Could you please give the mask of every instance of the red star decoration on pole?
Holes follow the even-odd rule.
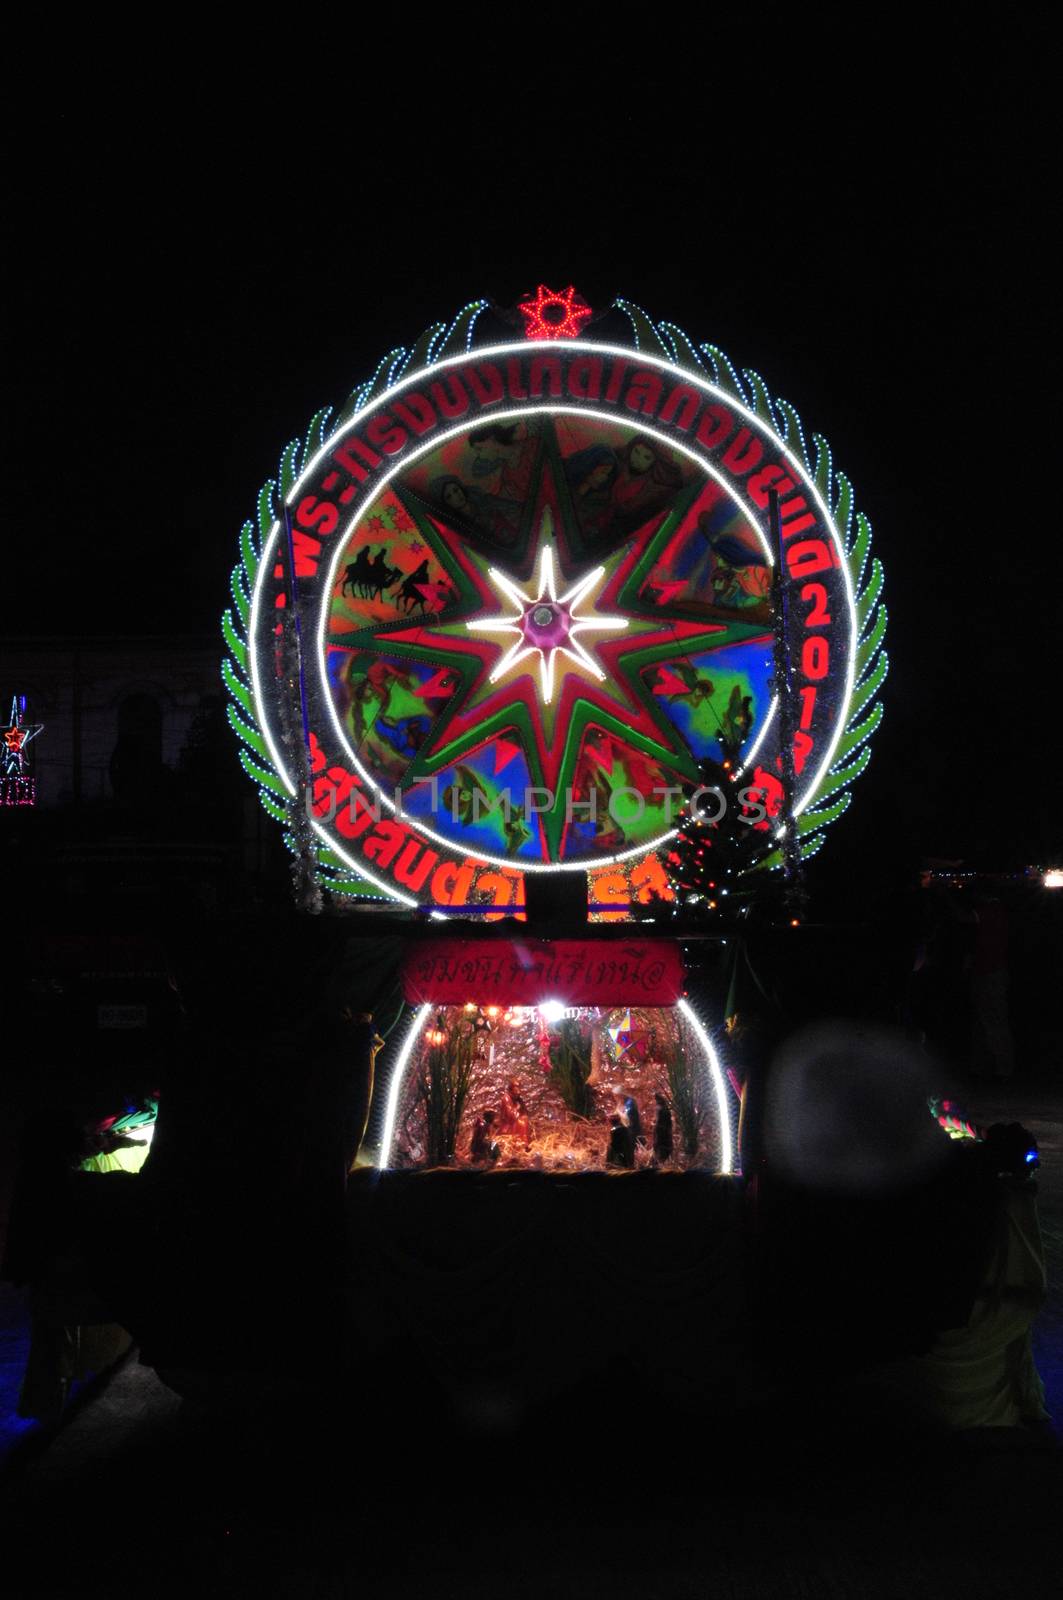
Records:
[[[526,320],[525,335],[528,339],[576,338],[580,334],[583,324],[592,314],[592,310],[571,285],[562,291],[554,291],[540,283],[535,298],[520,302],[518,308]]]
[[[12,701],[10,722],[6,728],[0,731],[0,771],[3,775],[21,777],[26,773],[25,747],[42,729],[42,725],[28,725],[24,723],[25,707],[25,697],[15,695]]]

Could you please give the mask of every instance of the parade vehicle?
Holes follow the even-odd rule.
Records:
[[[374,1078],[347,1191],[359,1219],[359,1261],[377,1307],[405,1295],[407,1331],[436,1325],[415,1284],[439,1281],[426,1265],[441,1234],[455,1240],[467,1274],[493,1238],[521,1239],[532,1214],[555,1218],[547,1305],[579,1295],[579,1236],[600,1241],[644,1276],[653,1258],[700,1284],[714,1255],[712,1316],[685,1319],[703,1338],[735,1337],[742,1230],[734,1217],[757,1161],[755,1116],[741,1116],[768,1034],[734,1008],[750,969],[744,921],[753,911],[782,928],[802,922],[801,863],[819,849],[867,764],[886,670],[882,565],[870,554],[871,530],[827,444],[760,375],[623,299],[595,309],[574,289],[542,286],[510,309],[477,300],[385,356],[338,410],[321,410],[288,446],[243,530],[224,627],[230,715],[244,767],[290,845],[296,902],[307,916],[408,917],[399,1013],[375,1006]],[[599,1317],[617,1320],[603,1292]]]
[[[566,931],[585,921],[629,944],[632,932],[727,937],[748,905],[781,881],[788,895],[773,917],[800,922],[800,863],[819,849],[868,761],[886,669],[881,564],[870,555],[871,528],[821,434],[806,434],[797,411],[756,373],[623,299],[596,310],[574,289],[542,286],[509,310],[478,299],[386,357],[336,412],[324,408],[286,449],[241,536],[225,630],[224,674],[242,763],[291,846],[297,903],[308,913],[389,907],[418,920],[460,919],[468,942],[505,918],[526,925],[528,901],[572,907]],[[507,1062],[536,1062],[521,1090],[540,1132],[523,1153],[504,1145],[507,1162],[601,1164],[610,1124],[576,1139],[582,1104],[605,1116],[614,1077],[637,1073],[648,1113],[689,1068],[705,1130],[683,1136],[717,1172],[734,1173],[741,1066],[719,1049],[725,1014],[699,1015],[673,972],[665,1017],[640,1003],[639,980],[584,984],[582,1001],[561,981],[563,954],[527,956],[539,982],[515,946],[504,975],[430,983],[382,1052],[362,1162],[407,1167],[462,1159],[478,1118],[502,1092]],[[469,1089],[446,1149],[426,1125],[425,1063],[473,1050]],[[550,932],[549,910],[530,932]]]
[[[205,954],[150,1106],[115,1108],[80,1179],[125,1187],[124,1251],[90,1239],[84,1280],[171,1386],[188,1392],[190,1374],[268,1371],[312,1350],[319,1373],[370,1372],[365,1426],[422,1425],[426,1398],[477,1431],[514,1427],[575,1394],[608,1417],[636,1382],[660,1404],[720,1411],[781,1366],[804,1382],[935,1347],[919,1374],[947,1420],[979,1408],[949,1377],[970,1358],[987,1364],[990,1421],[1037,1413],[1027,1318],[1001,1332],[978,1318],[980,1283],[1032,1285],[1034,1225],[1022,1130],[993,1142],[955,1113],[928,1112],[919,1050],[845,1026],[783,1040],[795,1022],[825,1016],[880,966],[857,936],[807,928],[801,864],[819,849],[868,762],[886,670],[883,577],[868,523],[826,443],[759,374],[622,299],[595,310],[577,292],[543,286],[510,310],[478,300],[386,356],[337,410],[322,409],[287,447],[240,535],[222,667],[240,759],[292,854],[293,916],[230,929],[224,949]]]
[[[242,532],[223,626],[228,713],[244,768],[290,848],[296,922],[271,941],[268,918],[227,953],[211,1004],[188,996],[195,1031],[161,1083],[156,1138],[135,1182],[152,1201],[151,1270],[126,1298],[145,1357],[178,1386],[189,1368],[240,1368],[312,1333],[317,1350],[362,1352],[388,1396],[408,1391],[411,1370],[442,1385],[466,1421],[510,1419],[572,1387],[626,1383],[634,1371],[688,1401],[744,1371],[760,1333],[814,1361],[793,1322],[797,1306],[817,1335],[848,1321],[850,1351],[911,1353],[974,1295],[976,1266],[937,1294],[938,1255],[916,1243],[939,1165],[919,1152],[949,1148],[923,1104],[919,1132],[863,1114],[873,1099],[888,1107],[912,1060],[835,1038],[779,1079],[790,1095],[764,1096],[766,1065],[785,1019],[777,997],[801,965],[802,864],[821,847],[868,763],[885,678],[883,576],[868,522],[823,438],[759,374],[622,299],[594,309],[573,289],[542,286],[510,310],[478,300],[386,355],[338,409],[323,408],[285,449]],[[253,1307],[280,1264],[290,1294],[264,1341]],[[909,1288],[883,1312],[875,1262],[895,1253]],[[852,1272],[857,1237],[878,1241],[863,1277]],[[918,1201],[881,1208],[879,1191],[907,1184]],[[876,1194],[854,1191],[853,1174],[874,1174]]]

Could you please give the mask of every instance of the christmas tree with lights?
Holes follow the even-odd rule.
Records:
[[[770,853],[773,843],[771,832],[755,825],[764,812],[755,803],[755,792],[739,782],[738,745],[724,742],[722,764],[707,760],[701,764],[698,785],[687,798],[677,822],[677,831],[666,859],[674,898],[673,915],[684,920],[731,922],[745,911],[753,897],[768,886],[769,874],[752,872],[758,862]]]
[[[805,896],[795,806],[796,772],[794,758],[795,695],[790,643],[788,592],[780,582],[784,559],[777,493],[770,490],[769,509],[775,559],[772,576],[772,603],[774,678],[771,686],[779,701],[780,752],[772,770],[755,769],[756,782],[740,784],[739,752],[751,728],[750,702],[735,689],[723,718],[717,716],[722,764],[707,759],[699,764],[699,783],[686,800],[671,850],[666,859],[673,896],[672,913],[677,919],[729,925],[748,915],[754,899],[781,899],[788,923],[797,927],[803,919]],[[781,874],[765,870],[770,855],[782,868]]]

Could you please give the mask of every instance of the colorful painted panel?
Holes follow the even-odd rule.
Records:
[[[770,709],[770,568],[762,542],[736,502],[690,460],[638,430],[595,418],[559,415],[495,423],[458,433],[397,476],[354,523],[337,560],[328,621],[327,655],[330,692],[352,755],[401,812],[460,850],[531,864],[595,864],[666,837],[683,786],[697,779],[699,762],[719,752],[721,733],[740,725],[753,738]]]

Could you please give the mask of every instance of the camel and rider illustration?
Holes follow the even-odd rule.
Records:
[[[340,586],[341,596],[382,601],[389,590],[395,607],[405,615],[430,611],[437,614],[443,610],[455,593],[454,586],[446,575],[432,579],[428,559],[423,559],[415,569],[409,572],[388,563],[385,546],[374,554],[371,545],[362,547],[355,559],[347,563]]]

